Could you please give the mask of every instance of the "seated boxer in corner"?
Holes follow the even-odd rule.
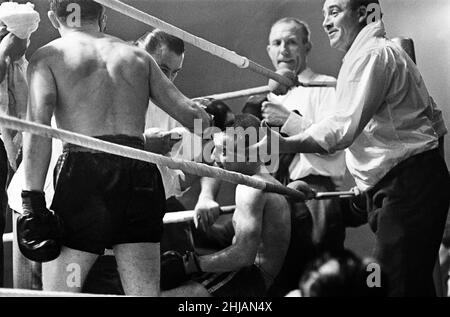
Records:
[[[161,261],[161,286],[163,291],[161,296],[204,297],[257,297],[264,296],[281,268],[289,245],[290,235],[290,205],[284,196],[278,194],[266,192],[243,185],[238,185],[235,194],[236,209],[233,216],[233,224],[235,232],[232,244],[226,248],[212,254],[200,256],[190,251],[183,256],[178,253],[169,251],[163,254]],[[259,133],[260,120],[250,114],[236,115],[233,132],[229,130],[215,135],[213,157],[219,167],[251,176],[259,180],[274,183],[278,183],[270,174],[264,171],[263,163],[258,160],[251,160],[249,154],[245,154],[245,161],[236,159],[243,151],[236,147],[245,142],[245,151],[251,142],[257,142],[244,133],[238,133],[238,128],[253,129]],[[227,151],[226,146],[234,146],[234,151]]]

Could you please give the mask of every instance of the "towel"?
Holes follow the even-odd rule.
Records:
[[[6,25],[6,30],[12,33],[19,38],[24,39],[28,39],[34,31],[36,31],[38,27],[40,21],[40,17],[38,12],[34,10],[34,4],[28,2],[25,4],[21,4],[14,2],[5,2],[0,5],[0,23]]]

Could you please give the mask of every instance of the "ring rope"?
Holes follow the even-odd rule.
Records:
[[[258,180],[249,176],[200,163],[169,157],[108,142],[84,135],[60,129],[53,128],[45,125],[32,122],[5,115],[0,115],[0,125],[6,128],[30,133],[46,137],[56,138],[69,143],[96,150],[112,154],[166,166],[172,169],[179,169],[190,174],[215,178],[219,178],[230,183],[241,184],[265,191],[277,193],[304,200],[304,196],[301,192],[281,185]]]
[[[293,82],[289,79],[270,70],[252,61],[247,58],[227,49],[196,36],[148,14],[118,0],[93,0],[96,2],[113,10],[153,27],[158,28],[169,34],[177,37],[188,43],[192,44],[200,49],[227,61],[241,68],[247,68],[266,77],[270,78],[280,83],[289,87],[293,85]]]
[[[206,96],[198,97],[197,98],[213,99],[220,100],[226,100],[249,96],[254,95],[270,93],[271,89],[267,86],[262,86],[240,90],[229,92],[214,94]],[[300,82],[299,81],[299,85],[305,87],[326,87],[331,88],[336,87],[336,82],[332,81],[329,82],[325,81],[313,81],[308,83]]]
[[[268,93],[272,90],[267,86],[260,86],[262,87],[258,87],[241,90],[236,91],[217,94],[216,94],[200,97],[198,98],[221,100],[227,100],[232,99],[249,96],[253,95],[264,94]]]

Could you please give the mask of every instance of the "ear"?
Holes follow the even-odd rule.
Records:
[[[312,47],[312,43],[311,42],[307,42],[305,46],[306,46],[306,52],[309,53],[311,51]]]
[[[266,47],[267,53],[270,57],[270,45],[267,45]]]
[[[107,15],[103,13],[100,19],[99,28],[100,26],[100,32],[104,32],[106,30],[107,20]]]
[[[60,22],[57,18],[54,12],[49,10],[47,14],[49,19],[51,23],[55,29],[59,29],[60,27]]]
[[[368,11],[366,6],[361,6],[357,9],[358,21],[359,23],[363,25],[367,24]]]

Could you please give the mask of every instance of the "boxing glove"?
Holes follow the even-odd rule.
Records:
[[[161,257],[161,263],[160,286],[161,290],[166,290],[175,288],[181,285],[186,282],[190,279],[190,275],[197,272],[202,272],[198,264],[197,255],[193,252],[188,251],[185,255],[181,255],[179,252],[173,251],[166,251]]]
[[[277,70],[277,74],[281,75],[291,80],[292,84],[291,86],[287,86],[272,79],[269,80],[268,84],[270,91],[276,95],[283,95],[287,93],[290,88],[296,85],[297,85],[298,80],[296,75],[291,70],[282,68],[282,69]]]
[[[59,217],[53,212],[46,208],[45,196],[43,192],[35,191],[22,191],[22,199],[23,213],[18,217],[16,227],[18,245],[20,250],[25,257],[33,261],[40,262],[47,262],[56,259],[60,254],[62,239],[62,223]]]
[[[234,115],[232,111],[226,103],[220,100],[216,100],[211,98],[205,99],[196,99],[196,102],[200,104],[205,111],[212,116],[213,120],[213,125],[223,131],[234,122]]]

